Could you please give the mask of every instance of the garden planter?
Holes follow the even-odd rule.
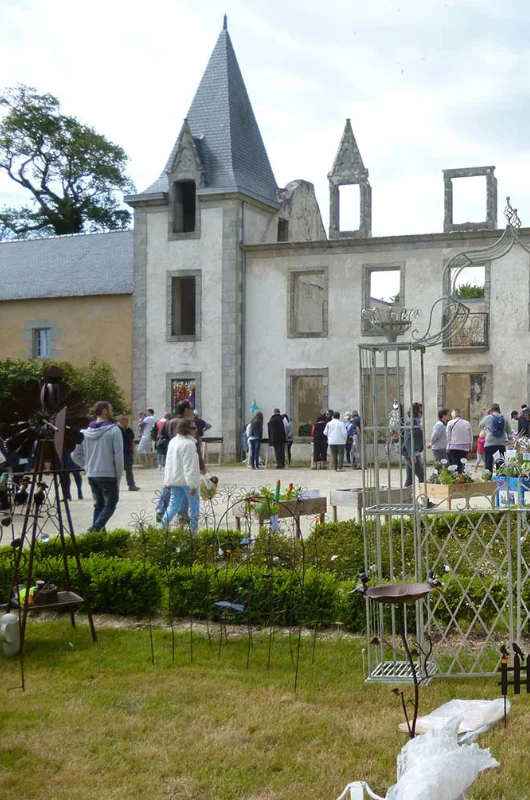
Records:
[[[277,504],[279,508],[277,516],[281,519],[294,518],[296,522],[297,535],[301,536],[300,523],[299,518],[302,516],[311,516],[320,515],[321,522],[325,522],[325,515],[327,511],[327,498],[323,497],[295,500],[281,501]],[[234,508],[235,523],[237,531],[241,529],[241,519],[247,517],[249,513],[246,502],[242,502]],[[271,513],[258,513],[250,510],[250,515],[252,519],[257,520],[260,526],[271,517]]]
[[[430,500],[441,501],[446,501],[448,505],[448,509],[451,510],[452,501],[458,499],[465,499],[466,508],[471,507],[469,502],[472,497],[485,497],[491,500],[496,492],[497,486],[494,481],[487,481],[485,482],[475,482],[459,484],[437,484],[427,483],[427,495]]]

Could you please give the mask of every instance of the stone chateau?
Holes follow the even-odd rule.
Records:
[[[277,405],[291,416],[301,444],[317,412],[330,406],[343,412],[360,406],[358,343],[377,341],[360,314],[363,308],[394,305],[421,310],[414,327],[426,329],[431,308],[444,294],[444,266],[455,253],[491,246],[499,236],[494,166],[444,171],[444,231],[431,234],[373,237],[371,231],[372,186],[348,119],[329,173],[330,225],[327,236],[312,184],[298,179],[278,188],[225,23],[164,169],[151,186],[125,200],[134,210],[134,233],[94,235],[0,244],[0,276],[14,272],[14,252],[20,265],[33,248],[32,258],[63,258],[58,251],[75,248],[94,264],[97,241],[99,265],[121,276],[121,314],[132,301],[132,347],[126,355],[121,342],[109,360],[132,365],[132,411],[152,406],[161,414],[181,397],[190,396],[203,416],[213,424],[212,435],[223,436],[226,457],[234,458],[254,400],[267,417]],[[471,311],[464,327],[427,352],[425,364],[426,416],[428,431],[438,405],[459,406],[475,427],[484,407],[496,400],[506,412],[528,399],[530,374],[530,278],[528,253],[516,245],[505,257],[468,268],[465,281],[475,287],[466,303]],[[56,303],[61,288],[39,295],[40,306],[24,306],[30,291],[12,298],[1,283],[0,300],[3,317],[13,302],[21,303],[9,324],[19,352],[39,356],[39,336],[49,337],[57,357],[83,344],[79,335],[64,343]],[[486,219],[480,223],[453,224],[453,182],[469,176],[484,176]],[[357,186],[361,203],[357,230],[341,228],[341,198],[346,186]],[[70,299],[76,290],[79,328],[85,337],[93,324],[89,286],[69,280]],[[435,305],[434,324],[443,327],[444,302]],[[530,229],[519,230],[520,241],[530,245]],[[395,375],[394,395],[400,396],[400,375]],[[12,344],[3,342],[0,357],[6,357]],[[104,307],[98,298],[93,309]]]

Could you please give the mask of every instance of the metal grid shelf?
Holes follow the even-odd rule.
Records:
[[[405,661],[383,661],[376,665],[367,678],[367,682],[408,683],[412,683],[412,671],[409,662]],[[428,676],[425,682],[429,681],[434,677],[438,670],[436,664],[431,660],[427,664]],[[418,675],[423,674],[423,669],[420,673],[420,666],[417,662],[415,666]]]
[[[367,515],[410,515],[414,513],[416,509],[415,505],[411,503],[394,503],[388,504],[381,504],[368,507],[363,511]]]

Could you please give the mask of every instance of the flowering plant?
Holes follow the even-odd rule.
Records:
[[[447,485],[458,485],[473,482],[473,478],[469,473],[465,471],[465,466],[467,463],[467,459],[461,459],[464,464],[464,472],[458,474],[457,465],[449,465],[446,459],[434,464],[428,483]]]

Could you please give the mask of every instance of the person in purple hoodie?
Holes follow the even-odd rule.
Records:
[[[91,489],[94,502],[93,522],[88,531],[105,530],[105,525],[115,512],[119,498],[119,486],[124,467],[123,440],[119,426],[112,419],[113,409],[108,401],[99,401],[93,409],[94,419],[86,430],[82,430],[83,440],[72,453],[73,460],[84,469]]]

